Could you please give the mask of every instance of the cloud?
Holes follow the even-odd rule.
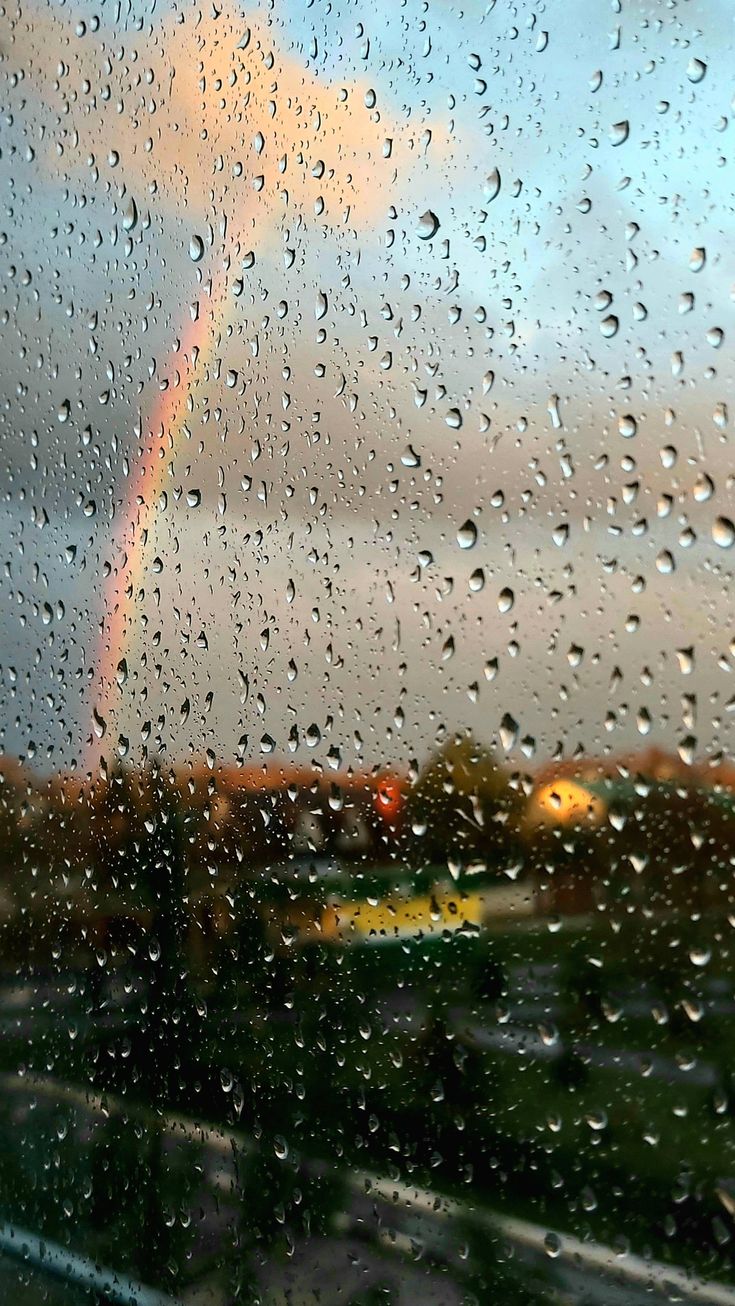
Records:
[[[360,232],[385,215],[399,188],[410,193],[414,171],[424,165],[428,148],[436,162],[447,148],[447,131],[438,123],[428,127],[426,109],[401,121],[364,80],[334,81],[282,46],[265,24],[244,19],[234,4],[218,9],[171,12],[162,20],[136,30],[105,27],[104,21],[80,21],[58,6],[34,7],[32,21],[15,29],[13,57],[24,69],[26,93],[36,101],[37,157],[48,176],[71,183],[126,190],[120,208],[123,222],[133,222],[132,202],[142,217],[148,204],[173,210],[206,244],[239,245],[244,252],[268,237],[280,219]]]

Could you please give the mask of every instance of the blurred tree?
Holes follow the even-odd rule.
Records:
[[[3,758],[0,764],[0,836],[2,843],[0,874],[4,891],[20,899],[24,890],[28,891],[31,878],[29,864],[35,863],[37,843],[34,818],[35,814],[34,792],[20,764],[9,758]]]
[[[150,840],[150,826],[156,812],[156,796],[150,771],[136,770],[119,763],[110,769],[106,781],[97,786],[90,818],[95,828],[94,885],[102,890],[121,894],[131,901],[137,901],[145,892],[140,873],[144,850]]]
[[[517,829],[522,800],[510,783],[510,775],[489,750],[480,744],[468,732],[451,736],[427,763],[408,797],[406,829],[409,847],[414,858],[423,862],[448,862],[461,869],[474,862],[484,863],[490,868],[515,858],[518,844]]]

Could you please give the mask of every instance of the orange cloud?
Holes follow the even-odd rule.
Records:
[[[71,183],[88,176],[101,186],[124,186],[140,211],[164,205],[211,227],[210,242],[224,229],[247,248],[267,236],[277,218],[361,231],[386,214],[399,189],[410,196],[413,171],[426,162],[427,149],[436,165],[449,149],[446,129],[428,129],[426,121],[399,121],[364,80],[338,84],[278,46],[267,26],[246,22],[230,5],[215,17],[196,10],[171,14],[162,23],[149,23],[142,31],[107,28],[96,20],[75,23],[50,1],[43,13],[28,8],[27,25],[15,26],[12,57],[24,71],[24,93],[40,101],[38,158],[47,171]]]

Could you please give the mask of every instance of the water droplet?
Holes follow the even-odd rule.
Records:
[[[658,555],[656,559],[656,566],[658,571],[662,574],[670,574],[674,572],[675,568],[675,560],[670,551],[664,549]]]
[[[69,420],[71,413],[71,406],[69,400],[64,400],[60,405],[57,411],[57,420],[61,423],[65,423]]]
[[[438,230],[440,225],[438,217],[430,210],[428,209],[420,216],[417,227],[417,233],[422,240],[431,240]]]
[[[622,120],[610,126],[609,136],[611,143],[614,147],[619,146],[627,140],[629,135],[629,124],[628,120]]]
[[[483,189],[484,198],[491,203],[497,196],[501,187],[501,178],[498,169],[494,168],[486,178]]]
[[[620,417],[618,424],[619,433],[626,439],[635,437],[637,431],[637,424],[636,420],[633,416],[628,414]]]
[[[700,473],[693,487],[693,497],[698,502],[705,502],[711,498],[715,489],[714,483],[710,476],[705,473]]]
[[[542,1042],[545,1046],[552,1047],[559,1043],[559,1030],[554,1024],[543,1024],[539,1026],[539,1034]]]
[[[705,76],[707,71],[707,64],[700,59],[692,57],[687,65],[686,74],[689,81],[695,84],[701,82]]]
[[[200,489],[191,489],[187,491],[186,498],[187,505],[191,508],[199,507],[202,497]]]
[[[715,543],[720,547],[724,549],[730,548],[735,542],[735,526],[729,518],[722,516],[718,516],[715,520],[712,526],[712,537]]]
[[[122,221],[123,229],[127,232],[132,231],[137,224],[138,218],[138,210],[134,198],[131,196],[124,211]]]
[[[611,338],[615,336],[619,327],[619,319],[615,314],[609,314],[601,321],[600,326],[601,334],[606,338]]]
[[[482,568],[477,568],[471,575],[469,579],[469,589],[473,592],[479,592],[484,588],[485,582],[485,575]]]
[[[514,606],[515,598],[514,593],[511,588],[506,587],[501,590],[498,599],[498,609],[503,614],[510,612]]]
[[[644,736],[648,735],[651,731],[653,723],[649,711],[644,707],[638,711],[636,718],[636,725],[640,734]]]
[[[453,429],[460,429],[462,425],[462,417],[460,412],[457,408],[453,408],[448,411],[445,419],[448,426],[449,426]]]
[[[685,675],[689,675],[693,672],[695,663],[695,655],[693,646],[675,650],[679,665],[680,672]]]
[[[204,243],[202,239],[199,235],[193,234],[190,239],[189,250],[190,257],[194,263],[198,263],[202,258],[204,254]]]
[[[607,1127],[608,1119],[605,1110],[590,1111],[585,1117],[586,1122],[593,1131],[599,1132],[603,1130]]]
[[[547,1254],[552,1258],[557,1258],[561,1252],[561,1240],[558,1234],[549,1231],[544,1238],[544,1247]]]
[[[416,453],[410,444],[407,444],[401,456],[401,463],[407,467],[421,467],[421,462],[420,455]]]
[[[284,1137],[277,1134],[274,1138],[274,1149],[276,1157],[281,1160],[284,1160],[288,1157],[289,1151],[288,1145]]]
[[[323,319],[328,310],[328,298],[325,292],[320,291],[317,296],[315,306],[315,318],[318,320]]]
[[[699,272],[704,268],[706,261],[706,251],[704,247],[695,247],[692,251],[689,260],[689,267],[692,272]]]
[[[519,732],[518,722],[507,712],[503,717],[499,729],[499,734],[501,743],[503,750],[507,753],[513,748],[517,741]]]
[[[469,518],[459,529],[457,533],[457,543],[461,549],[471,549],[476,543],[478,534],[476,524]]]

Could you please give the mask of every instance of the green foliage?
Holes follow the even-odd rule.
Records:
[[[512,1258],[503,1236],[486,1225],[468,1219],[460,1223],[460,1233],[464,1243],[466,1272],[462,1279],[466,1294],[462,1306],[483,1306],[487,1303],[501,1303],[505,1306],[535,1306],[539,1302],[552,1300],[549,1292],[550,1286],[527,1266]]]
[[[449,860],[462,867],[477,861],[493,864],[514,858],[517,848],[517,829],[520,806],[519,796],[510,784],[510,776],[491,751],[479,744],[468,733],[450,737],[427,763],[408,799],[408,821],[412,834],[412,853],[415,861],[445,862]]]
[[[254,1247],[268,1248],[284,1239],[323,1237],[327,1232],[335,1212],[344,1205],[344,1195],[339,1181],[333,1172],[328,1172],[283,1154],[282,1143],[277,1139],[264,1142],[249,1155],[240,1157],[238,1166],[239,1192],[244,1219],[243,1237]]]

